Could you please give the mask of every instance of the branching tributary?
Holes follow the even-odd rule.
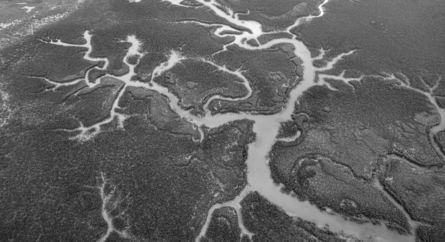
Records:
[[[120,127],[124,127],[124,122],[127,117],[119,112],[119,101],[127,87],[137,87],[155,91],[166,96],[173,111],[193,124],[201,131],[201,141],[203,137],[202,127],[215,128],[232,121],[246,119],[254,121],[253,131],[256,135],[256,141],[249,146],[247,163],[248,169],[248,185],[235,199],[224,204],[216,204],[210,210],[197,241],[205,234],[213,211],[219,207],[230,206],[236,209],[238,213],[239,222],[242,233],[250,237],[254,235],[244,227],[240,210],[240,202],[249,192],[256,191],[272,203],[284,210],[289,216],[301,218],[308,221],[314,222],[321,227],[327,226],[332,232],[366,241],[415,241],[414,236],[402,235],[388,228],[384,225],[360,224],[347,220],[341,216],[328,213],[320,210],[308,202],[301,202],[293,196],[282,192],[280,187],[273,183],[269,166],[269,153],[276,139],[281,123],[290,120],[296,104],[303,93],[311,87],[323,85],[333,89],[324,79],[330,78],[343,81],[347,84],[360,78],[350,79],[344,78],[343,75],[335,76],[321,73],[332,69],[336,63],[355,52],[344,53],[327,61],[326,65],[322,67],[315,67],[312,62],[317,59],[324,59],[323,55],[313,58],[307,46],[295,38],[277,38],[262,44],[257,39],[264,34],[270,34],[263,31],[260,23],[254,21],[240,20],[234,12],[222,6],[214,0],[197,0],[203,7],[207,8],[219,17],[240,28],[236,29],[221,23],[210,24],[197,21],[184,21],[183,24],[198,24],[204,26],[216,27],[214,34],[220,37],[233,37],[234,41],[223,47],[223,52],[228,45],[235,45],[248,50],[265,50],[283,44],[293,45],[295,56],[300,59],[303,70],[303,75],[300,82],[292,91],[286,107],[280,112],[274,115],[259,115],[247,113],[235,114],[231,113],[212,115],[207,108],[210,101],[217,99],[236,101],[249,98],[253,91],[242,69],[231,70],[214,62],[210,59],[200,59],[216,67],[219,71],[227,73],[243,81],[248,93],[245,97],[234,99],[218,95],[211,97],[205,105],[206,114],[201,117],[196,116],[179,106],[177,97],[170,93],[168,89],[155,83],[154,79],[188,58],[175,49],[170,52],[167,61],[158,65],[152,73],[151,79],[144,82],[131,79],[136,75],[135,68],[145,53],[141,52],[142,43],[136,36],[130,35],[125,41],[132,44],[123,60],[129,68],[129,72],[122,76],[107,75],[98,80],[92,81],[88,79],[88,71],[84,77],[73,81],[61,83],[45,78],[39,77],[53,85],[52,89],[56,89],[62,86],[77,85],[84,82],[84,87],[77,92],[92,90],[100,85],[104,84],[107,77],[120,81],[122,86],[117,92],[110,113],[109,117],[96,124],[87,127],[82,124],[77,129],[66,131],[79,133],[72,138],[85,142],[101,132],[101,126],[115,120],[119,122]],[[60,41],[48,40],[49,44],[72,47],[87,48],[84,59],[93,62],[105,62],[102,67],[97,66],[91,69],[106,70],[109,62],[106,58],[94,58],[90,56],[92,51],[91,36],[90,32],[84,32],[85,44],[71,44]],[[291,29],[301,24],[308,24],[312,19],[324,16],[324,6],[327,0],[320,5],[318,14],[298,19],[293,25],[281,31],[291,33]],[[162,0],[174,5],[189,7],[181,0]],[[128,62],[128,57],[137,57],[138,61],[134,65]],[[255,46],[248,45],[248,41],[253,39],[259,44]],[[439,128],[433,128],[433,132],[443,127],[443,118]],[[240,31],[244,29],[250,31]]]

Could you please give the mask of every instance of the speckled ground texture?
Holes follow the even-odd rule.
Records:
[[[445,242],[445,16],[445,0],[60,0],[0,0],[0,242],[90,242],[236,242],[330,241],[399,242]]]

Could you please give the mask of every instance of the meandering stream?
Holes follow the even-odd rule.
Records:
[[[206,114],[200,117],[194,115],[179,106],[178,98],[171,93],[167,88],[155,83],[154,79],[188,58],[176,50],[171,50],[167,61],[157,66],[152,73],[150,81],[142,82],[131,79],[136,75],[135,68],[144,54],[141,49],[143,41],[132,35],[128,37],[126,41],[132,44],[124,58],[124,62],[129,68],[129,72],[122,76],[105,75],[123,82],[122,87],[117,92],[109,117],[101,122],[88,127],[82,125],[74,131],[79,132],[74,138],[85,142],[101,132],[101,125],[105,124],[117,119],[122,128],[127,117],[119,112],[119,101],[127,87],[140,87],[159,92],[167,97],[172,110],[193,124],[201,131],[201,140],[203,136],[202,127],[215,128],[232,121],[246,119],[254,121],[253,131],[256,135],[256,141],[249,145],[247,164],[248,170],[247,177],[248,185],[235,199],[224,204],[216,204],[210,210],[207,219],[197,240],[204,235],[209,224],[211,215],[215,209],[225,206],[231,206],[237,210],[242,233],[250,237],[254,235],[246,229],[242,222],[240,202],[249,192],[256,191],[272,203],[279,207],[290,216],[299,218],[316,223],[320,227],[326,227],[330,230],[346,237],[354,238],[364,241],[401,241],[406,242],[415,240],[413,235],[402,235],[388,228],[384,225],[360,224],[347,220],[341,216],[322,211],[308,202],[302,202],[291,195],[283,193],[280,186],[274,184],[269,167],[269,152],[276,141],[281,123],[290,120],[296,104],[305,91],[314,86],[324,85],[331,88],[323,79],[330,77],[347,82],[352,81],[341,76],[317,75],[321,72],[332,69],[336,64],[349,55],[354,54],[354,51],[341,54],[329,60],[324,67],[315,67],[312,62],[323,57],[324,50],[319,57],[312,57],[309,48],[296,38],[277,38],[262,44],[257,39],[264,34],[261,24],[254,21],[240,20],[236,14],[229,9],[221,7],[216,1],[196,0],[216,15],[242,28],[236,29],[220,23],[210,24],[215,30],[214,35],[222,37],[233,36],[234,41],[226,45],[222,51],[229,45],[236,45],[247,50],[263,50],[283,44],[289,44],[293,46],[295,56],[300,59],[303,70],[303,75],[298,85],[292,90],[288,102],[282,111],[273,115],[259,115],[247,113],[231,113],[211,115],[207,107],[210,101],[217,99],[222,99],[235,101],[249,98],[252,94],[252,90],[241,69],[231,70],[212,61],[207,59],[202,60],[218,68],[218,70],[232,75],[242,80],[248,92],[245,97],[234,99],[217,95],[210,98],[204,106]],[[71,44],[60,41],[51,41],[47,43],[62,46],[79,47],[88,49],[84,57],[87,60],[95,62],[105,62],[104,66],[94,68],[105,70],[109,62],[104,58],[94,58],[90,57],[92,49],[91,42],[91,36],[88,31],[84,33],[86,44]],[[291,29],[301,24],[307,24],[313,19],[323,16],[326,0],[320,5],[318,14],[298,19],[293,25],[281,31],[290,33]],[[65,83],[58,83],[47,79],[56,89],[60,86],[75,85],[84,80],[88,89],[94,88],[102,82],[93,83],[85,78]],[[432,129],[433,135],[445,127],[445,111],[439,111],[442,120],[440,124]],[[178,6],[191,7],[182,4],[182,0],[162,0]],[[209,26],[209,24],[196,21],[187,21],[182,24],[199,24],[203,26]],[[132,56],[138,57],[137,63],[131,64],[126,60]],[[249,45],[248,40],[257,40],[258,46]],[[438,107],[433,98],[428,97],[437,109]],[[138,4],[136,0],[131,4]],[[239,31],[245,29],[250,31]]]

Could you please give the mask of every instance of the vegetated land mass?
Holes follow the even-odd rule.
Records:
[[[155,91],[137,87],[127,87],[118,78],[130,72],[130,65],[137,65],[132,80],[147,84],[152,80],[178,97],[179,106],[198,116],[205,115],[207,109],[213,115],[229,113],[275,114],[281,111],[289,99],[289,94],[302,80],[303,66],[290,45],[280,44],[266,50],[249,50],[230,44],[234,39],[217,37],[215,25],[228,25],[234,32],[246,30],[214,14],[198,1],[188,0],[182,1],[187,7],[172,4],[168,1],[85,0],[74,3],[63,1],[23,1],[33,8],[28,14],[19,1],[0,1],[0,155],[0,241],[194,241],[210,215],[208,226],[200,241],[346,241],[342,237],[309,221],[293,218],[256,192],[249,193],[240,203],[239,210],[226,205],[209,213],[211,206],[233,200],[248,185],[246,160],[249,147],[255,140],[252,120],[237,120],[213,129],[201,129],[172,110],[169,98]],[[256,46],[276,38],[297,38],[310,47],[313,55],[325,54],[315,65],[322,66],[340,53],[356,50],[326,75],[358,78],[347,85],[338,78],[326,79],[329,85],[312,87],[299,98],[291,121],[284,122],[279,137],[296,139],[276,142],[270,154],[270,165],[274,181],[300,200],[307,200],[321,209],[333,212],[358,223],[370,222],[384,224],[401,234],[415,234],[419,241],[441,241],[445,236],[445,183],[444,166],[445,132],[430,133],[442,120],[438,108],[444,106],[445,85],[442,77],[445,65],[443,1],[412,2],[400,1],[340,1],[266,0],[254,1],[214,0],[234,11],[241,20],[256,20],[268,34],[248,44]],[[117,99],[119,108],[115,112],[126,117],[123,127],[116,118],[101,126],[101,132],[89,140],[75,140],[77,127],[90,127],[110,117]],[[174,49],[186,60],[153,78],[153,72],[170,58]],[[318,14],[321,3],[327,12],[321,17],[292,29],[294,36],[281,30],[293,25],[299,17]],[[91,37],[91,57],[102,61],[90,61],[85,58],[88,48],[50,44],[55,41],[83,46],[87,29]],[[125,57],[132,45],[126,38],[131,35],[141,40],[143,56]],[[84,78],[98,84],[92,88],[80,80]],[[242,226],[254,235],[250,237],[242,231]],[[227,98],[211,100],[215,95]]]

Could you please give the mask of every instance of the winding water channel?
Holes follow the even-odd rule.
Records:
[[[384,225],[360,224],[347,220],[341,216],[322,211],[308,202],[302,202],[291,195],[281,192],[281,187],[274,184],[269,167],[269,153],[273,145],[277,140],[280,123],[290,120],[296,104],[304,92],[314,86],[324,85],[331,87],[324,81],[324,77],[334,78],[348,83],[350,80],[341,76],[317,75],[321,72],[332,69],[336,63],[354,53],[354,51],[342,54],[328,61],[327,65],[322,67],[314,67],[313,60],[323,58],[323,55],[313,58],[309,49],[300,41],[295,38],[278,38],[257,46],[248,45],[248,40],[255,39],[259,44],[258,37],[264,34],[261,24],[254,21],[240,20],[236,14],[226,8],[222,8],[216,1],[196,0],[220,17],[236,26],[243,27],[236,30],[224,24],[216,23],[211,25],[217,28],[214,34],[221,37],[231,36],[235,39],[230,45],[236,45],[247,50],[263,50],[282,44],[291,44],[294,48],[294,54],[300,59],[303,70],[303,75],[299,84],[292,90],[287,104],[282,111],[274,115],[257,115],[246,113],[235,114],[231,113],[212,115],[207,107],[210,102],[215,99],[222,99],[235,101],[248,98],[253,93],[248,81],[243,74],[243,70],[232,70],[208,60],[202,60],[217,67],[219,71],[226,72],[242,80],[249,93],[244,98],[232,99],[216,95],[209,99],[205,106],[206,114],[201,117],[195,116],[180,107],[177,98],[166,88],[152,81],[188,57],[172,49],[166,62],[162,63],[154,69],[150,82],[143,82],[132,80],[132,77],[136,75],[135,68],[139,63],[132,64],[128,63],[127,58],[134,55],[140,59],[144,54],[141,50],[142,42],[135,36],[129,36],[126,41],[132,44],[123,60],[129,67],[129,73],[122,76],[106,75],[123,83],[116,96],[109,118],[89,127],[81,126],[74,131],[81,131],[75,138],[85,142],[99,133],[102,125],[117,119],[122,127],[126,116],[119,113],[119,100],[127,87],[139,87],[156,91],[168,97],[171,108],[181,117],[192,123],[199,129],[205,126],[211,128],[218,127],[232,121],[246,119],[254,121],[253,131],[256,135],[256,141],[249,145],[247,164],[248,170],[248,185],[235,199],[224,204],[216,204],[210,209],[207,219],[197,240],[204,235],[209,224],[211,215],[215,209],[225,206],[231,206],[237,210],[239,223],[242,233],[250,237],[254,235],[243,226],[240,210],[240,202],[250,191],[256,191],[272,203],[279,207],[290,216],[299,218],[316,223],[320,227],[327,227],[333,232],[365,241],[400,241],[407,242],[416,240],[413,235],[402,235],[389,229]],[[88,31],[84,33],[86,44],[73,44],[65,43],[59,40],[47,42],[55,45],[88,48],[84,59],[95,62],[105,61],[105,66],[92,68],[105,70],[108,64],[108,60],[101,58],[94,58],[90,57],[92,49],[91,42],[91,36]],[[298,19],[293,25],[281,31],[290,33],[291,29],[301,24],[306,24],[315,18],[323,16],[326,1],[319,6],[319,14]],[[433,128],[432,133],[443,129],[445,125],[445,111],[439,111],[442,118],[440,125]],[[74,85],[84,80],[76,80],[62,84],[45,79],[57,88],[61,86]],[[171,4],[186,7],[181,0],[163,0]],[[86,79],[87,88],[93,88],[101,83],[99,82],[93,83]],[[200,24],[205,26],[210,24],[197,21],[189,22],[182,24]],[[249,30],[242,33],[239,29]],[[135,0],[132,4],[137,4]],[[437,107],[437,103],[432,103]]]
[[[347,235],[351,235],[363,241],[414,241],[414,237],[402,235],[383,226],[368,224],[359,224],[346,220],[340,216],[332,215],[322,211],[308,202],[302,202],[290,195],[282,193],[279,186],[274,185],[268,164],[268,156],[272,146],[276,141],[281,122],[290,120],[296,102],[301,95],[312,86],[325,84],[322,79],[317,79],[316,72],[329,70],[339,61],[346,56],[353,53],[353,51],[340,55],[332,60],[324,67],[318,69],[312,65],[313,59],[309,50],[303,43],[295,38],[291,39],[283,38],[275,39],[255,47],[248,45],[246,40],[255,39],[264,34],[259,22],[240,20],[231,12],[226,13],[220,9],[215,1],[207,2],[203,0],[200,2],[222,18],[236,25],[250,30],[237,35],[233,34],[226,34],[235,38],[233,43],[245,49],[254,50],[267,49],[279,44],[290,44],[294,46],[294,54],[301,59],[304,70],[302,81],[291,93],[285,109],[276,115],[265,116],[244,114],[228,114],[211,116],[209,112],[202,118],[191,117],[182,113],[178,108],[174,107],[180,114],[192,120],[199,125],[204,125],[210,127],[215,127],[227,122],[238,119],[249,119],[255,121],[253,130],[256,134],[256,141],[249,148],[247,163],[248,167],[248,181],[249,185],[235,200],[224,204],[238,208],[240,199],[247,194],[246,190],[251,191],[256,191],[272,203],[278,206],[291,216],[314,222],[320,226],[328,226],[331,231]],[[311,16],[297,21],[297,23],[285,30],[290,33],[290,29],[301,23],[309,21],[318,16]],[[326,0],[319,8],[319,17],[324,14],[323,5],[327,3]],[[203,235],[210,221],[208,218],[201,234]],[[242,232],[250,236],[252,235],[241,225]],[[215,208],[223,205],[217,204],[209,212],[209,218]],[[181,5],[180,1],[171,1],[172,4]],[[222,24],[221,29],[231,28]],[[215,31],[216,36],[222,32]]]

